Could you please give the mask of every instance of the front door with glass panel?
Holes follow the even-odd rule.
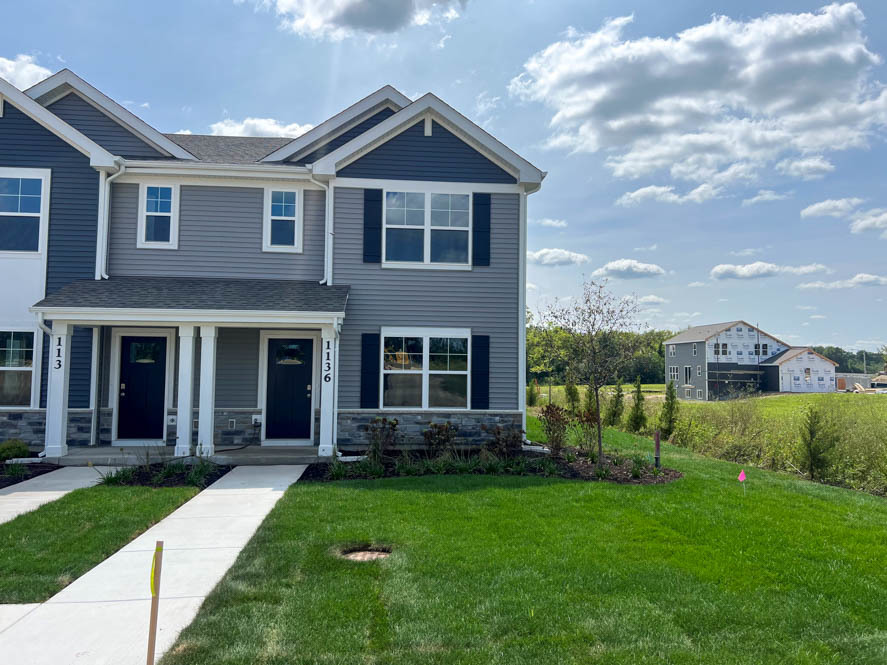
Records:
[[[120,374],[119,378],[117,439],[165,440],[165,394],[167,341],[165,337],[122,336],[121,341]]]
[[[268,342],[265,423],[265,438],[283,440],[307,440],[311,439],[313,354],[313,339],[284,339],[270,338]]]

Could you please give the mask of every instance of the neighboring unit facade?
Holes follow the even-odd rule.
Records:
[[[806,347],[793,347],[754,326],[740,320],[729,322],[691,327],[666,341],[665,380],[674,382],[679,398],[697,400],[719,400],[754,392],[832,392],[836,391],[835,374],[836,363]]]
[[[159,133],[66,69],[23,93],[0,79],[0,274],[8,285],[0,297],[0,439],[14,437],[45,445],[48,456],[65,455],[68,445],[172,445],[177,454],[212,454],[219,444],[308,445],[329,456],[341,447],[366,446],[368,423],[378,416],[397,417],[407,441],[418,441],[430,422],[451,421],[466,444],[485,439],[487,426],[524,427],[526,200],[546,175],[429,93],[414,102],[387,86],[296,139],[167,135]]]

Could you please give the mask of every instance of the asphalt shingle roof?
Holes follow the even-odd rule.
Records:
[[[242,311],[246,310],[308,312],[344,312],[350,287],[345,285],[324,286],[315,281],[256,279],[226,279],[179,277],[113,277],[107,280],[81,280],[70,283],[38,302],[35,307],[53,308],[57,307],[133,309],[180,309]]]
[[[251,164],[257,162],[270,153],[291,142],[293,138],[281,137],[255,137],[172,134],[163,134],[168,138],[176,143],[202,161],[213,163],[232,164]]]
[[[742,321],[738,320],[722,323],[710,324],[691,327],[679,333],[665,342],[666,344],[671,343],[698,342],[707,340],[708,338],[721,332],[735,325],[744,323]]]

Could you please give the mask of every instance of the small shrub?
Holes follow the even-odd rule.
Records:
[[[610,476],[610,466],[597,466],[594,472],[596,478],[600,480],[604,480]]]
[[[137,467],[122,467],[117,469],[113,469],[104,474],[100,474],[99,484],[114,486],[120,486],[133,484],[135,480],[137,471]]]
[[[10,478],[21,479],[27,475],[26,465],[21,463],[4,464],[2,468],[2,474]]]
[[[0,443],[0,464],[10,459],[21,458],[25,458],[30,456],[29,448],[25,442],[19,439],[9,439]]]
[[[538,466],[543,475],[549,477],[558,475],[558,468],[556,463],[551,458],[545,457],[540,459]]]
[[[187,484],[200,488],[206,487],[208,477],[214,470],[215,465],[206,459],[200,458],[190,467],[186,480]]]
[[[659,418],[659,427],[661,435],[665,440],[669,439],[674,431],[678,416],[678,403],[676,391],[673,381],[669,381],[666,387],[665,400]]]
[[[565,443],[568,423],[567,415],[564,409],[555,405],[546,405],[540,412],[540,420],[547,438],[548,446],[553,455],[559,455]]]
[[[629,431],[633,433],[639,433],[643,431],[647,423],[647,418],[644,406],[644,397],[642,393],[642,387],[640,375],[636,380],[633,395],[633,403],[626,419],[626,425]]]
[[[517,457],[510,460],[506,463],[507,468],[510,472],[519,475],[524,475],[527,471],[527,462],[525,457]]]
[[[367,453],[367,457],[374,465],[382,466],[385,458],[392,449],[396,447],[398,436],[398,419],[381,418],[376,418],[369,424],[368,429],[370,436],[370,444]]]
[[[632,457],[631,477],[635,479],[641,478],[646,467],[646,463],[644,457],[640,455],[636,455]]]
[[[348,466],[336,457],[334,457],[327,468],[327,478],[334,481],[346,479],[348,475]]]
[[[567,408],[569,412],[575,414],[579,409],[581,401],[579,391],[576,385],[570,379],[565,386],[565,397],[567,404]]]
[[[372,478],[379,478],[385,476],[385,469],[383,464],[368,457],[358,462],[354,463],[354,475],[361,476],[366,476]]]
[[[533,407],[537,406],[539,398],[538,384],[535,379],[527,387],[527,393],[526,400],[527,406]]]
[[[614,466],[621,466],[626,459],[620,454],[618,450],[614,450],[611,456],[611,460]]]
[[[503,473],[506,467],[505,462],[492,452],[484,449],[478,456],[478,468],[484,473],[492,475],[497,475]]]
[[[830,453],[837,443],[838,434],[827,420],[823,410],[811,404],[806,410],[801,424],[799,453],[801,468],[808,473],[810,480],[821,479],[826,475],[830,462]]]
[[[603,425],[606,427],[615,427],[621,423],[624,410],[624,393],[621,379],[617,379],[613,394],[608,403],[603,419]]]
[[[511,457],[520,453],[524,442],[524,431],[518,428],[505,428],[498,425],[494,427],[482,426],[482,430],[490,435],[491,438],[486,442],[485,449],[494,455],[505,458]]]
[[[598,432],[597,413],[593,410],[587,410],[580,414],[573,426],[575,446],[586,452],[592,452],[597,448]]]
[[[456,427],[447,421],[446,423],[431,423],[428,428],[423,432],[423,436],[427,453],[432,457],[436,457],[442,453],[449,451],[453,448],[457,431]]]

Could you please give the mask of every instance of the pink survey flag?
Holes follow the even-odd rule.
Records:
[[[744,482],[746,479],[746,475],[744,471],[745,470],[741,470],[739,475],[738,478],[739,482]]]

